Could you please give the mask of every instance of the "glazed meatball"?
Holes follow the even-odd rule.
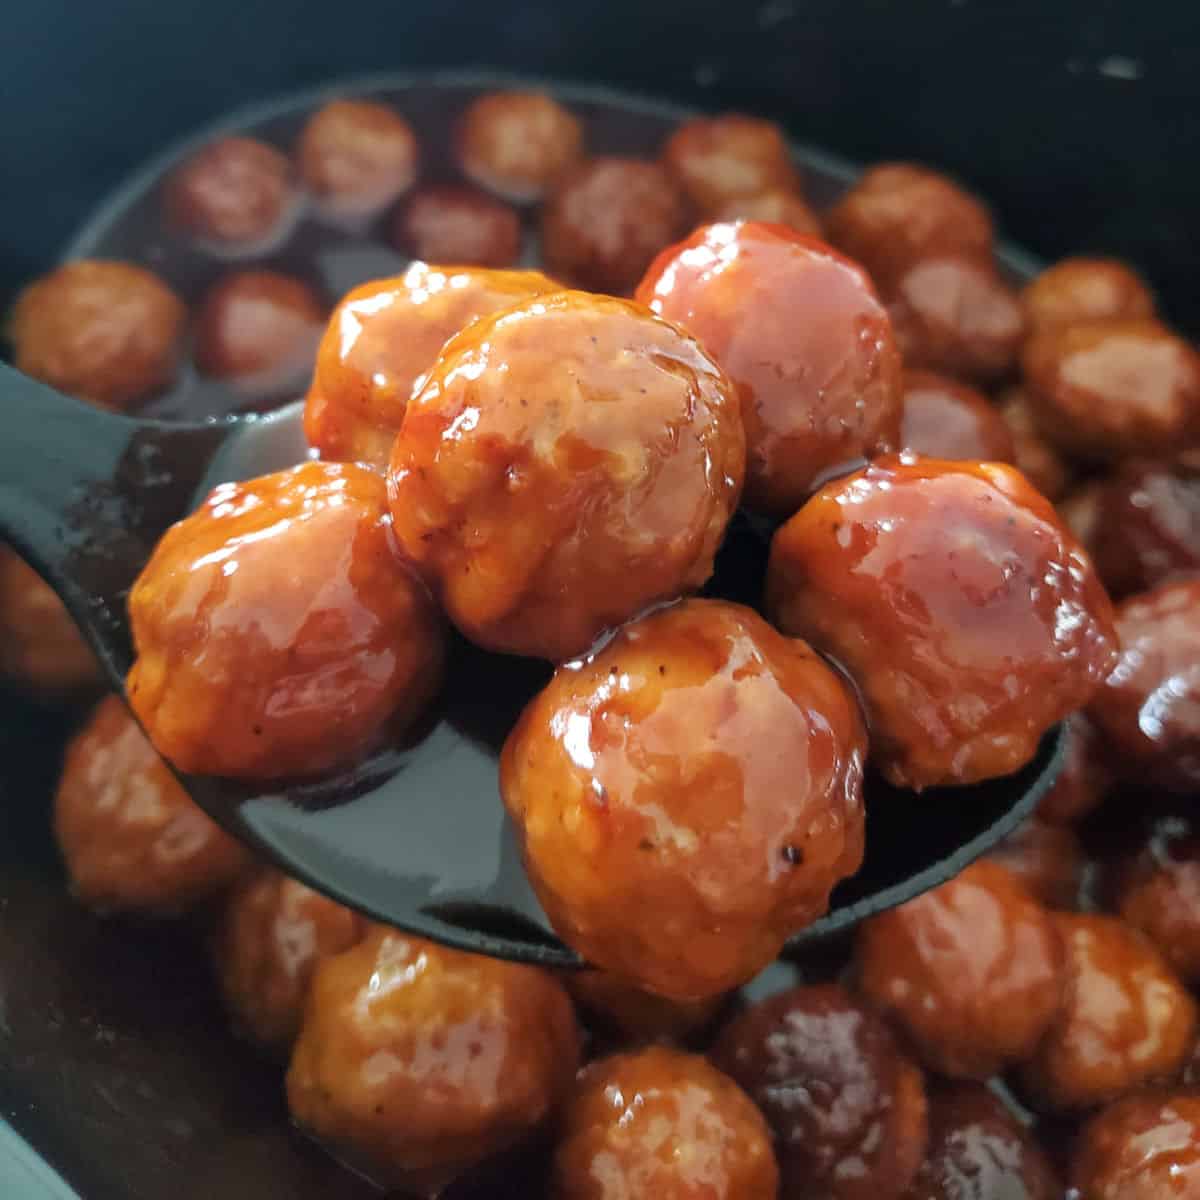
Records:
[[[826,232],[831,243],[864,266],[878,281],[919,259],[949,253],[989,256],[994,234],[991,218],[984,204],[947,177],[925,167],[902,163],[887,163],[867,170],[857,184],[826,214]]]
[[[355,758],[386,733],[399,731],[437,687],[442,633],[424,588],[394,557],[382,478],[352,464],[307,463],[286,472],[216,487],[198,511],[169,529],[131,590],[129,608],[136,659],[126,683],[129,702],[159,751],[183,772],[262,779],[310,775]]]
[[[1081,257],[1066,259],[1043,271],[1023,289],[1022,300],[1030,330],[1035,331],[1100,318],[1137,318],[1154,316],[1154,297],[1146,283],[1129,267],[1117,260]]]
[[[977,1083],[958,1083],[937,1088],[930,1098],[930,1147],[904,1200],[1061,1200],[1064,1190],[1047,1158],[1030,1135],[989,1089]]]
[[[149,271],[131,264],[83,259],[65,264],[27,287],[17,298],[8,328],[16,368],[78,398],[113,408],[129,408],[167,385],[175,373],[186,316],[184,305],[170,288]]]
[[[16,682],[29,691],[48,700],[66,700],[97,687],[100,681],[100,671],[96,659],[53,589],[10,549],[0,544],[0,674]]]
[[[900,363],[886,313],[863,272],[822,243],[777,227],[751,223],[707,225],[657,258],[637,290],[637,299],[696,336],[738,386],[747,438],[747,504],[765,512],[790,516],[828,472],[879,451],[898,448],[901,401]]]
[[[726,998],[720,995],[693,1001],[675,1001],[643,991],[619,977],[604,970],[567,971],[563,977],[568,990],[579,1007],[602,1027],[625,1037],[640,1040],[682,1040],[709,1025]]]
[[[841,679],[801,642],[783,638],[752,611],[723,602],[694,600],[651,614],[627,626],[593,656],[559,669],[551,683],[530,703],[503,748],[500,791],[519,830],[530,880],[556,931],[589,961],[669,998],[693,999],[716,994],[746,981],[776,956],[786,938],[825,912],[832,885],[859,867],[863,846],[861,772],[866,743],[853,697]]]
[[[173,225],[205,241],[234,250],[251,251],[277,232],[293,200],[288,157],[272,146],[248,137],[230,136],[210,143],[189,157],[166,178],[164,198],[167,217]]]
[[[787,192],[796,190],[797,176],[783,131],[772,122],[738,114],[695,118],[680,125],[668,139],[663,150],[663,160],[695,210],[702,215],[711,216],[728,204],[772,190]]]
[[[311,192],[334,215],[353,217],[370,215],[386,207],[413,184],[418,169],[419,149],[416,138],[407,121],[387,105],[365,100],[339,99],[327,103],[309,118],[301,134],[296,152],[299,175]]]
[[[789,1197],[819,1197],[823,1200],[896,1200],[905,1194],[921,1160],[926,1140],[926,1097],[920,1070],[901,1052],[890,1030],[874,1011],[837,984],[799,987],[776,995],[740,1014],[722,1033],[712,1051],[713,1061],[745,1089],[765,1116],[773,1134],[780,1168],[782,1195]]]
[[[1142,461],[1125,464],[1098,488],[1094,556],[1097,568],[1110,593],[1118,598],[1148,590],[1173,579],[1200,575],[1200,466]]]
[[[211,948],[217,976],[231,1018],[238,1029],[270,1049],[287,1051],[298,1033],[313,971],[320,960],[343,951],[360,942],[368,930],[364,919],[349,909],[277,871],[267,869],[247,879],[229,895]]]
[[[548,271],[578,287],[621,295],[630,294],[656,254],[681,235],[686,223],[685,203],[670,176],[657,164],[629,158],[601,157],[582,163],[567,174],[547,199],[541,219],[542,254]]]
[[[1113,907],[1122,918],[1145,935],[1185,983],[1200,984],[1200,839],[1193,834],[1189,822],[1175,818],[1159,822],[1144,843],[1127,859],[1114,864],[1112,871]]]
[[[1080,1134],[1071,1165],[1070,1180],[1082,1200],[1188,1200],[1200,1194],[1200,1095],[1192,1091],[1147,1091],[1117,1101],[1092,1118]]]
[[[1032,1100],[1040,1107],[1055,1110],[1081,1110],[1099,1105],[1147,1083],[1172,1078],[1189,1057],[1196,1030],[1196,1004],[1155,950],[1137,932],[1118,919],[1097,915],[1057,913],[1052,915],[1067,950],[1067,983],[1063,1006],[1033,1057],[1024,1064],[1021,1077]]]
[[[1200,353],[1161,324],[1150,319],[1108,319],[1048,328],[1030,338],[1021,361],[1034,417],[1041,432],[1063,451],[1098,462],[1130,457],[1168,455],[1200,436]]]
[[[986,397],[974,389],[947,376],[919,369],[904,371],[900,446],[916,453],[942,459],[1014,462],[1015,450],[1012,435],[1004,419]]]
[[[1110,787],[1111,775],[1106,758],[1102,757],[1100,741],[1093,725],[1080,713],[1074,713],[1066,722],[1066,745],[1063,765],[1053,785],[1038,804],[1037,816],[1040,821],[1055,825],[1065,825],[1079,821],[1097,807]]]
[[[1083,883],[1085,863],[1083,849],[1077,836],[1070,827],[1050,824],[1036,817],[1026,821],[988,855],[989,860],[1007,869],[1041,903],[1051,908],[1072,909],[1078,904]]]
[[[736,1084],[701,1058],[658,1046],[595,1061],[582,1072],[561,1117],[561,1138],[554,1155],[549,1193],[551,1200],[624,1200],[631,1197],[653,1197],[663,1200],[774,1200],[778,1191],[778,1171],[763,1117]]]
[[[1055,447],[1044,438],[1037,428],[1026,391],[1021,388],[1009,388],[999,397],[999,410],[1009,429],[1013,439],[1014,451],[1013,461],[1018,468],[1041,493],[1052,501],[1058,501],[1067,491],[1073,476],[1072,468]]]
[[[1095,477],[1075,486],[1056,506],[1061,517],[1090,555],[1094,557],[1100,537],[1100,503],[1106,479]]]
[[[507,91],[489,93],[474,101],[463,116],[458,135],[458,153],[463,172],[477,184],[519,204],[537,201],[580,157],[583,147],[582,125],[567,109],[543,93]]]
[[[1089,714],[1111,748],[1114,766],[1136,782],[1147,783],[1185,795],[1195,793],[1200,784],[1200,579],[1166,584],[1150,592],[1131,597],[1118,606],[1116,625],[1121,647],[1121,658],[1090,706]]]
[[[713,220],[717,222],[749,221],[782,225],[797,233],[818,237],[822,236],[822,224],[819,216],[798,193],[778,188],[759,193],[732,198],[713,213]]]
[[[501,201],[471,188],[452,185],[429,186],[414,193],[397,214],[392,226],[392,239],[397,248],[419,260],[494,268],[511,267],[519,258],[521,231],[517,211]]]
[[[306,439],[327,459],[360,460],[382,468],[386,463],[415,383],[432,365],[446,340],[479,317],[557,287],[549,278],[535,271],[507,272],[460,268],[441,268],[417,261],[402,275],[368,283],[350,291],[333,312],[319,347],[313,384],[305,410]]]
[[[1064,947],[1050,915],[1004,867],[982,860],[938,888],[862,923],[857,946],[859,981],[862,992],[897,1022],[927,1065],[947,1076],[983,1079],[1029,1057],[1059,1010],[1064,990]]]
[[[1025,335],[1024,317],[1017,296],[988,259],[962,254],[946,254],[914,260],[890,279],[878,278],[905,364],[914,367],[925,367],[973,380],[994,380],[1014,370]]]
[[[916,788],[981,780],[1010,773],[1031,759],[1045,730],[1087,701],[1117,660],[1111,606],[1086,556],[1044,499],[1017,473],[1004,465],[955,463],[904,455],[885,458],[822,489],[773,537],[767,583],[768,605],[783,632],[807,638],[851,673],[866,705],[874,761],[894,785]]]
[[[248,270],[227,275],[207,292],[197,313],[194,357],[201,372],[227,380],[242,390],[254,393],[277,391],[308,373],[322,332],[326,308],[312,288],[299,279],[269,270]]]
[[[465,636],[489,649],[561,660],[586,651],[599,634],[656,602],[703,585],[740,492],[746,454],[737,396],[729,380],[693,339],[636,305],[611,298],[566,292],[531,300],[478,321],[451,340],[410,401],[388,470],[394,532],[403,551],[431,579],[447,613]]]
[[[318,962],[287,1078],[287,1099],[294,1119],[318,1137],[365,1166],[382,1182],[411,1184],[432,1193],[469,1166],[519,1141],[542,1122],[569,1090],[579,1059],[579,1038],[568,996],[551,974],[530,967],[464,953],[378,927],[357,946]]]
[[[76,897],[97,910],[173,915],[205,901],[232,883],[250,865],[250,854],[197,807],[157,754],[118,696],[108,696],[69,744],[55,800],[54,829]]]

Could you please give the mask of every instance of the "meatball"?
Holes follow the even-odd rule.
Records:
[[[947,254],[914,260],[889,280],[878,278],[900,349],[907,366],[931,368],[968,379],[986,381],[1005,376],[1014,369],[1026,333],[1021,306],[1013,289],[1002,279],[989,259],[962,254]]]
[[[548,197],[541,218],[542,253],[547,270],[577,286],[622,295],[631,293],[656,254],[681,235],[687,222],[683,199],[666,170],[657,164],[629,158],[601,157],[580,164],[566,175]]]
[[[989,860],[1007,869],[1041,903],[1051,908],[1072,909],[1078,904],[1083,883],[1085,862],[1083,850],[1078,837],[1070,827],[1050,824],[1035,816],[1024,822],[988,855]]]
[[[977,1083],[959,1083],[939,1087],[931,1096],[929,1149],[904,1200],[1062,1200],[1063,1188],[1046,1156],[1028,1133],[989,1089]]]
[[[1057,509],[1061,517],[1090,555],[1094,556],[1099,540],[1099,526],[1100,504],[1105,482],[1104,478],[1095,477],[1077,485],[1057,503]]]
[[[680,125],[668,139],[663,149],[663,161],[696,211],[705,216],[712,216],[725,205],[772,190],[794,192],[798,179],[787,142],[780,127],[769,121],[737,114],[695,118]]]
[[[763,1113],[774,1135],[783,1195],[828,1200],[896,1200],[904,1196],[922,1158],[926,1140],[926,1096],[920,1071],[902,1052],[880,1016],[837,984],[795,987],[740,1013],[722,1033],[712,1051],[713,1062],[744,1088]]]
[[[227,275],[208,291],[198,309],[195,333],[195,361],[202,372],[231,381],[238,388],[254,393],[277,391],[309,373],[323,327],[326,308],[311,286],[296,278],[269,270],[248,270]]]
[[[901,406],[900,364],[887,315],[863,272],[822,243],[776,226],[753,224],[711,224],[662,254],[653,264],[637,290],[637,299],[696,336],[738,386],[747,438],[747,504],[769,513],[790,516],[829,472],[883,449],[897,449]]]
[[[186,316],[184,305],[170,288],[149,271],[135,265],[108,261],[82,260],[67,263],[26,287],[14,304],[8,328],[16,368],[60,390],[108,408],[130,408],[167,385],[175,373]]]
[[[1096,566],[1111,594],[1120,597],[1147,590],[1169,581],[1188,576],[1200,576],[1200,465],[1175,464],[1140,461],[1125,464],[1098,488],[1096,526],[1101,536],[1095,537],[1094,555]]]
[[[1190,1056],[1197,1023],[1196,1004],[1155,950],[1135,930],[1113,917],[1055,912],[1053,917],[1067,950],[1067,983],[1063,1007],[1031,1059],[1021,1068],[1024,1085],[1037,1106],[1057,1110],[1080,1110],[1099,1105],[1146,1083],[1172,1078]]]
[[[418,169],[419,149],[416,137],[407,121],[387,105],[366,100],[338,99],[327,103],[309,118],[301,134],[296,151],[298,172],[305,185],[332,214],[349,217],[367,216],[382,210],[412,185]]]
[[[1128,859],[1114,864],[1112,875],[1113,907],[1125,921],[1143,933],[1184,981],[1193,986],[1200,984],[1200,841],[1186,821],[1172,819],[1159,823],[1146,840]]]
[[[1122,656],[1088,711],[1112,751],[1113,765],[1136,782],[1147,783],[1186,795],[1200,789],[1200,579],[1166,584],[1126,600],[1118,607],[1116,624]]]
[[[1030,329],[1036,332],[1047,328],[1100,318],[1137,318],[1154,316],[1154,297],[1146,283],[1129,267],[1117,260],[1079,257],[1066,259],[1043,271],[1023,289],[1022,302]]]
[[[19,683],[33,693],[49,700],[68,699],[97,687],[100,681],[100,671],[96,659],[53,589],[10,549],[0,543],[0,674]]]
[[[717,222],[749,221],[782,225],[797,233],[818,237],[822,236],[822,224],[819,216],[797,192],[777,188],[759,193],[732,198],[713,213],[713,220]]]
[[[1018,468],[1041,493],[1052,501],[1057,501],[1065,494],[1072,480],[1072,468],[1059,452],[1038,431],[1025,389],[1009,388],[999,397],[999,410],[1012,435],[1014,447],[1013,461]]]
[[[392,240],[398,249],[419,260],[497,268],[511,267],[520,255],[521,228],[517,212],[507,204],[486,194],[468,187],[441,184],[416,191],[397,214],[392,226]]]
[[[720,995],[693,1001],[675,1001],[643,991],[611,973],[597,970],[568,971],[563,977],[567,988],[579,1007],[606,1029],[628,1038],[640,1040],[682,1040],[708,1025],[724,1003],[725,997]]]
[[[599,634],[654,603],[703,585],[740,492],[746,453],[737,396],[731,383],[694,340],[637,305],[611,298],[568,292],[529,300],[471,325],[450,341],[410,401],[389,467],[389,489],[395,534],[402,550],[428,574],[452,620],[468,638],[489,649],[561,660],[586,651]]]
[[[287,1078],[287,1098],[293,1117],[315,1135],[371,1169],[384,1182],[422,1185],[432,1192],[471,1165],[515,1143],[539,1125],[569,1090],[579,1059],[579,1038],[568,996],[551,974],[533,968],[457,951],[384,928],[374,928],[357,946],[318,962]]]
[[[1081,713],[1074,713],[1066,722],[1066,745],[1063,766],[1053,785],[1038,804],[1037,816],[1040,821],[1055,825],[1071,824],[1083,818],[1098,806],[1110,786],[1111,776],[1106,760],[1102,758],[1099,740],[1094,727]]]
[[[1015,454],[1013,437],[1003,417],[987,398],[973,388],[947,376],[924,370],[912,369],[904,371],[900,445],[916,453],[942,459],[1014,462]]]
[[[127,681],[128,700],[160,752],[184,772],[262,779],[309,775],[355,758],[387,732],[400,730],[436,688],[441,658],[441,630],[424,589],[394,557],[383,481],[376,473],[354,465],[307,463],[286,472],[216,487],[200,509],[168,530],[130,592],[129,608],[136,659]]]
[[[774,1200],[778,1191],[778,1172],[764,1118],[737,1085],[703,1059],[659,1046],[595,1061],[582,1072],[561,1116],[561,1139],[554,1154],[549,1194],[552,1200],[625,1200],[629,1197],[655,1197],[662,1200]]]
[[[874,760],[892,783],[913,788],[971,782],[1011,773],[1031,759],[1045,730],[1087,701],[1117,660],[1111,606],[1086,556],[1043,498],[1017,473],[1004,465],[953,463],[904,455],[885,459],[823,488],[773,537],[767,581],[768,605],[783,632],[808,638],[854,677],[867,710]]]
[[[197,807],[154,750],[117,695],[104,699],[68,747],[55,799],[54,828],[75,895],[88,906],[100,910],[172,915],[204,902],[232,883],[250,864],[250,854]]]
[[[862,923],[856,949],[860,986],[865,995],[896,1021],[926,1064],[947,1076],[983,1079],[1029,1057],[1060,1009],[1065,981],[1063,944],[1050,915],[1007,870],[993,862],[979,860],[944,885]]]
[[[530,703],[503,748],[500,778],[501,794],[519,830],[530,880],[553,925],[587,960],[661,995],[682,1000],[710,996],[746,981],[776,956],[786,938],[824,913],[832,885],[859,867],[863,848],[861,777],[865,741],[854,699],[843,681],[803,643],[783,638],[752,611],[724,602],[694,600],[651,614],[627,626],[591,657],[559,669],[551,683]]]
[[[549,96],[536,92],[499,91],[485,94],[472,103],[463,116],[457,138],[458,155],[463,172],[477,184],[515,203],[536,202],[583,154],[583,132],[580,122],[564,107]]]
[[[211,142],[185,160],[167,176],[164,191],[164,204],[169,222],[203,240],[236,251],[251,252],[277,232],[293,200],[290,169],[287,157],[275,147],[249,137],[231,136]]]
[[[431,367],[446,340],[479,317],[538,294],[556,290],[554,282],[536,271],[507,272],[437,267],[418,261],[400,276],[367,283],[349,292],[333,312],[319,347],[313,385],[305,411],[305,434],[324,459],[361,459],[381,468],[385,466],[416,381]]]
[[[980,201],[944,175],[914,164],[889,163],[870,168],[825,217],[827,237],[835,246],[860,263],[878,280],[898,274],[898,270],[917,260],[940,254],[990,255],[994,233],[990,214]]]
[[[1081,1132],[1072,1160],[1070,1176],[1075,1193],[1086,1200],[1186,1200],[1200,1194],[1200,1095],[1192,1091],[1147,1091],[1117,1100],[1090,1120]]]
[[[1109,461],[1138,455],[1167,456],[1200,435],[1200,352],[1155,320],[1114,318],[1048,328],[1033,336],[1024,349],[1022,367],[1035,421],[1042,433],[1064,452],[1097,461]]]
[[[287,1051],[298,1034],[313,972],[318,961],[356,945],[367,934],[367,921],[349,909],[277,871],[266,869],[245,880],[228,898],[212,946],[213,960],[225,1003],[237,1028],[269,1048]]]

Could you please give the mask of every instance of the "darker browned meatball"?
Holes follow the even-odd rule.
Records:
[[[437,185],[423,188],[413,194],[397,214],[392,225],[392,239],[397,248],[414,258],[430,262],[497,268],[514,266],[520,254],[520,222],[517,212],[504,202],[475,189],[453,185]]]
[[[999,410],[979,391],[948,376],[929,371],[909,368],[904,371],[900,447],[930,457],[953,460],[1014,461],[1015,449],[1011,432]]]
[[[989,860],[999,864],[1012,873],[1030,893],[1043,904],[1051,908],[1072,909],[1077,906],[1084,878],[1085,858],[1079,838],[1069,826],[1050,824],[1036,816],[1022,823],[1014,832],[988,854]]]
[[[773,1133],[784,1195],[832,1200],[898,1200],[911,1182],[923,1155],[926,1139],[926,1097],[920,1069],[902,1052],[890,1030],[875,1011],[836,984],[792,988],[744,1011],[723,1031],[712,1050],[713,1061],[743,1087],[763,1112]]]
[[[1120,317],[1129,318],[1150,317],[1154,315],[1154,298],[1148,286],[1130,267],[1116,260],[1083,257],[1065,259],[1044,270],[1024,289],[1021,297],[1029,327],[1033,331],[1100,318]]]
[[[1053,785],[1038,804],[1037,816],[1040,821],[1055,825],[1066,825],[1079,821],[1098,806],[1111,785],[1111,773],[1101,742],[1092,723],[1081,713],[1074,713],[1066,722],[1066,745],[1063,766]]]
[[[1000,413],[1008,426],[1014,442],[1014,454],[1013,461],[1018,468],[1042,494],[1052,501],[1058,501],[1067,491],[1073,479],[1072,465],[1041,433],[1037,427],[1025,388],[1011,387],[1002,392],[998,400]]]
[[[722,994],[693,1001],[675,1001],[637,988],[621,977],[602,970],[568,970],[563,977],[565,985],[578,1006],[604,1032],[616,1034],[626,1040],[659,1040],[682,1041],[711,1023],[726,999]]]

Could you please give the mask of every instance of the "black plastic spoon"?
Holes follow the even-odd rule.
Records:
[[[216,820],[295,876],[384,921],[464,949],[551,966],[578,965],[577,956],[556,939],[524,876],[515,839],[499,800],[496,779],[498,750],[523,705],[550,675],[545,664],[490,655],[458,641],[453,648],[445,695],[411,746],[390,751],[335,779],[285,790],[258,792],[228,781],[185,777],[189,792]],[[56,589],[96,652],[114,687],[121,689],[132,659],[125,598],[158,538],[170,524],[192,511],[213,485],[291,466],[309,454],[301,436],[299,404],[268,415],[194,424],[140,420],[88,407],[0,365],[0,404],[6,436],[0,446],[0,531]],[[794,946],[845,928],[942,882],[1005,836],[1030,812],[1052,783],[1062,761],[1061,733],[1046,736],[1033,762],[1011,777],[976,786],[911,796],[871,779],[868,794],[867,858],[860,872],[835,890],[830,914],[793,939]],[[743,601],[756,599],[765,567],[766,535],[741,519],[730,530],[710,592]]]

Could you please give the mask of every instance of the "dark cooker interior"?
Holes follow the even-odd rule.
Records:
[[[752,0],[748,3],[512,0],[502,5],[379,0],[329,7],[294,0],[168,5],[143,0],[41,0],[8,9],[0,49],[0,147],[6,175],[0,224],[0,307],[29,276],[45,270],[89,210],[132,169],[184,133],[252,100],[368,71],[470,65],[614,85],[710,108],[742,108],[783,120],[798,138],[861,161],[900,156],[927,160],[958,173],[992,202],[1007,236],[1048,258],[1090,248],[1129,257],[1151,277],[1170,316],[1193,334],[1200,330],[1200,240],[1193,237],[1200,199],[1200,50],[1191,2],[1102,0]],[[48,831],[48,798],[67,721],[0,694],[0,1117],[0,1198],[84,1196],[88,1200],[365,1196],[376,1195],[287,1129],[277,1069],[230,1042],[201,957],[175,932],[101,923],[70,902]],[[525,1196],[519,1164],[505,1164],[455,1196]]]

